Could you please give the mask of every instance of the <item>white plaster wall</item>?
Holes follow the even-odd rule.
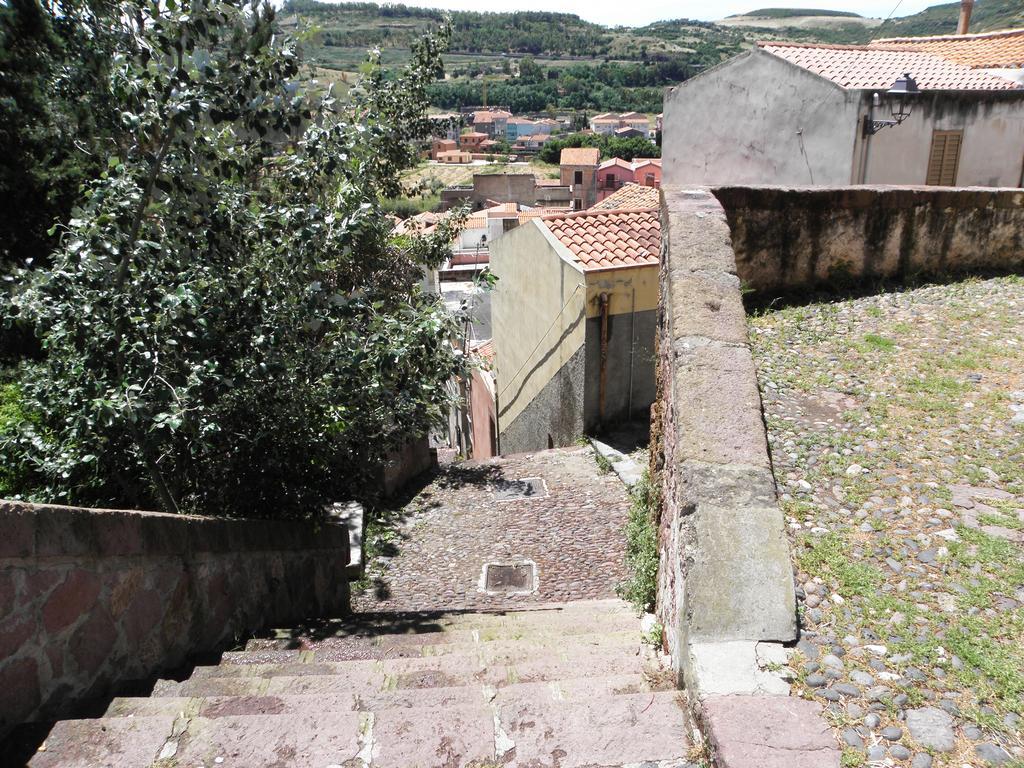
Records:
[[[854,147],[858,130],[859,93],[845,91],[829,82],[756,48],[667,91],[665,101],[663,147],[664,182],[669,185],[724,184],[842,185],[851,183]]]
[[[901,125],[883,129],[868,140],[868,157],[865,184],[880,184],[925,185],[933,130],[963,130],[964,134],[956,186],[1016,187],[1020,186],[1024,159],[1024,93],[1008,95],[951,95],[935,93],[922,96],[915,105],[910,117]],[[882,105],[875,114],[882,119],[891,117],[890,108],[883,98]]]

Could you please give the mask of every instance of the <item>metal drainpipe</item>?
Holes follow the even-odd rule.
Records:
[[[629,366],[629,383],[627,407],[627,420],[632,420],[632,401],[633,387],[634,365],[635,337],[635,298],[636,290],[635,287],[632,291],[631,322],[631,336]]]
[[[599,377],[599,425],[603,427],[605,418],[606,396],[606,388],[608,345],[609,301],[608,293],[600,293],[601,324],[600,360]]]

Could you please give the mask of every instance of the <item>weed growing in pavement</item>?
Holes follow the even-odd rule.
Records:
[[[615,589],[621,598],[633,604],[634,608],[641,613],[653,610],[656,597],[658,564],[659,559],[656,520],[660,503],[660,494],[650,481],[646,469],[640,480],[631,491],[632,501],[625,530],[627,542],[626,557],[629,576]]]

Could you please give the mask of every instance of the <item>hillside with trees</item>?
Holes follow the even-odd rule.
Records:
[[[874,37],[921,36],[955,34],[960,8],[959,1],[935,6],[913,15],[889,20],[875,30]],[[1019,0],[987,0],[976,4],[971,17],[971,32],[984,32],[1002,29],[1024,27],[1024,4]]]
[[[451,48],[444,56],[448,77],[429,91],[434,107],[450,109],[483,103],[486,91],[487,103],[507,105],[517,112],[534,112],[550,109],[658,112],[665,86],[676,84],[749,48],[757,40],[786,40],[840,44],[864,43],[878,37],[954,32],[960,7],[954,2],[883,23],[848,12],[768,7],[713,23],[684,19],[670,19],[635,28],[605,27],[566,13],[528,12],[450,12],[453,27]],[[370,3],[327,3],[314,0],[286,0],[282,15],[284,28],[305,31],[304,46],[308,59],[323,68],[322,76],[345,87],[356,76],[369,48],[379,48],[384,67],[400,66],[408,59],[409,47],[423,32],[446,16],[441,10]],[[1018,0],[987,0],[975,8],[973,31],[1024,25],[1024,13]]]

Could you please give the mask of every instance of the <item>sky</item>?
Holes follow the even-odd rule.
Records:
[[[679,18],[690,18],[702,20],[717,20],[726,16],[766,7],[813,8],[847,11],[878,18],[887,18],[898,4],[897,16],[914,13],[946,0],[847,0],[721,0],[713,2],[708,0],[570,0],[399,0],[406,5],[459,10],[489,11],[536,10],[574,13],[588,20],[606,25],[641,26],[655,21]]]

